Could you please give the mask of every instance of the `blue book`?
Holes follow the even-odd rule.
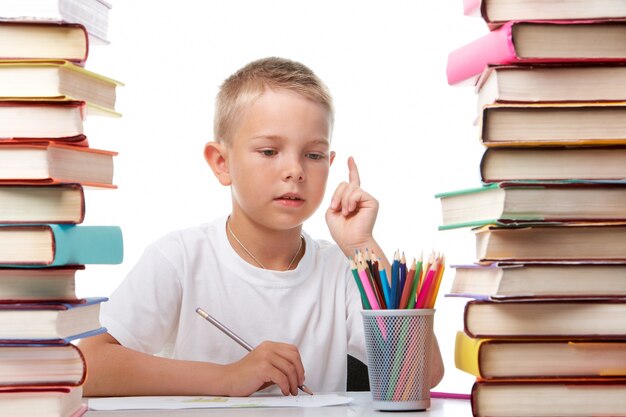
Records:
[[[106,331],[100,326],[99,315],[101,302],[107,301],[107,297],[94,297],[81,300],[76,303],[43,302],[37,303],[0,303],[0,346],[13,345],[66,344],[73,340],[95,335]]]
[[[117,226],[94,226],[48,224],[44,225],[0,225],[0,266],[11,266],[32,267],[95,264],[120,264],[123,259],[123,243],[121,229]]]

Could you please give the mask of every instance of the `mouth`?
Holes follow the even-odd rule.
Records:
[[[299,195],[291,193],[287,193],[275,199],[277,200],[281,200],[298,201],[304,201],[304,199],[299,196]]]
[[[300,195],[292,193],[288,193],[274,199],[277,201],[277,202],[290,207],[295,207],[304,204],[304,200]]]

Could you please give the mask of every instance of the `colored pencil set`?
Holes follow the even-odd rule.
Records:
[[[356,252],[353,258],[349,258],[351,270],[361,295],[362,304],[364,309],[430,309],[434,307],[445,267],[445,257],[441,254],[431,253],[427,262],[424,263],[422,258],[407,265],[404,253],[396,252],[389,272],[382,266],[380,261],[373,252],[366,250]]]

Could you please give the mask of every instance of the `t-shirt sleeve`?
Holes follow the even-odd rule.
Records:
[[[102,305],[100,317],[102,325],[107,328],[108,332],[123,346],[145,353],[154,354],[162,351],[172,333],[176,330],[180,309],[180,302],[182,293],[180,276],[171,259],[171,247],[154,244],[146,249],[140,260],[110,297],[109,301]],[[167,249],[168,256],[164,256]]]
[[[348,343],[348,353],[362,362],[366,364],[366,359],[364,333],[363,322],[361,313],[362,309],[360,294],[348,265],[346,268],[346,308]]]

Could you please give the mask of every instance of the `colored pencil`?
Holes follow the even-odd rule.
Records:
[[[355,280],[360,293],[362,302],[363,308],[368,310],[372,308],[369,302],[362,283],[357,271],[357,267],[354,261],[350,258],[350,265],[351,271]]]

